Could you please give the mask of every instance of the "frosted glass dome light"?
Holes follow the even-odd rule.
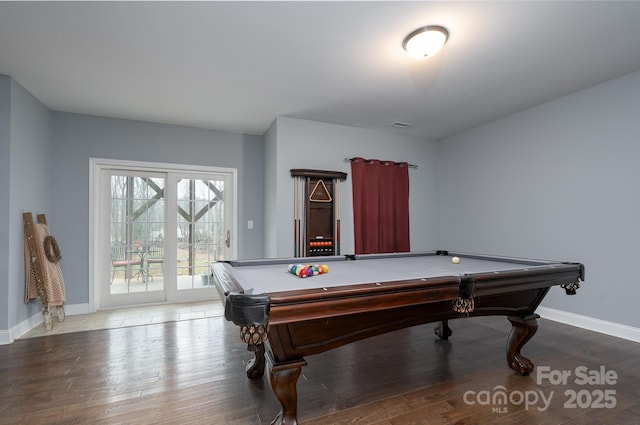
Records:
[[[411,55],[418,58],[426,58],[435,55],[444,45],[448,38],[448,32],[444,27],[438,26],[425,26],[414,31],[405,38],[402,44],[404,49]]]

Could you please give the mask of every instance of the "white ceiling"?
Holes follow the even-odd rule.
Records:
[[[640,69],[640,2],[364,2],[259,2],[0,2],[0,73],[11,76],[52,110],[183,125],[262,135],[278,115],[438,139]],[[406,34],[428,23],[445,26],[451,34],[442,52],[427,60],[412,59],[400,46]],[[409,130],[392,127],[395,120],[414,124]]]

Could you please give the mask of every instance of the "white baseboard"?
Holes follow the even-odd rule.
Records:
[[[4,345],[11,344],[16,339],[27,333],[32,329],[43,324],[44,320],[41,311],[39,312],[21,322],[15,326],[7,330],[0,330],[0,345]],[[91,312],[88,302],[81,304],[77,304],[65,305],[65,315],[67,316],[83,314],[87,314]]]
[[[18,338],[26,333],[30,330],[43,323],[43,317],[41,312],[38,313],[24,320],[15,326],[5,331],[0,331],[0,345],[10,344],[17,338]]]
[[[65,314],[70,316],[83,314],[87,314],[95,312],[96,311],[91,310],[89,303],[83,303],[81,304],[75,304],[65,305]]]
[[[636,342],[640,342],[640,328],[637,328],[621,324],[563,311],[545,307],[539,307],[536,311],[542,318],[562,323],[581,328],[600,333]]]
[[[5,345],[9,344],[14,341],[10,339],[8,330],[0,330],[0,345]]]

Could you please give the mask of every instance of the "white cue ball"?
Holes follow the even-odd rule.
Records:
[[[453,257],[451,260],[453,264],[459,264],[460,262],[460,261],[459,257]]]

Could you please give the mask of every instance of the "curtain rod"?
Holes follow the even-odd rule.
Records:
[[[344,161],[347,162],[351,162],[360,158],[353,158],[344,158]],[[407,163],[409,169],[410,168],[416,169],[419,167],[416,165]],[[380,161],[383,162],[397,162],[395,161]],[[369,159],[363,159],[366,161],[372,161]]]

